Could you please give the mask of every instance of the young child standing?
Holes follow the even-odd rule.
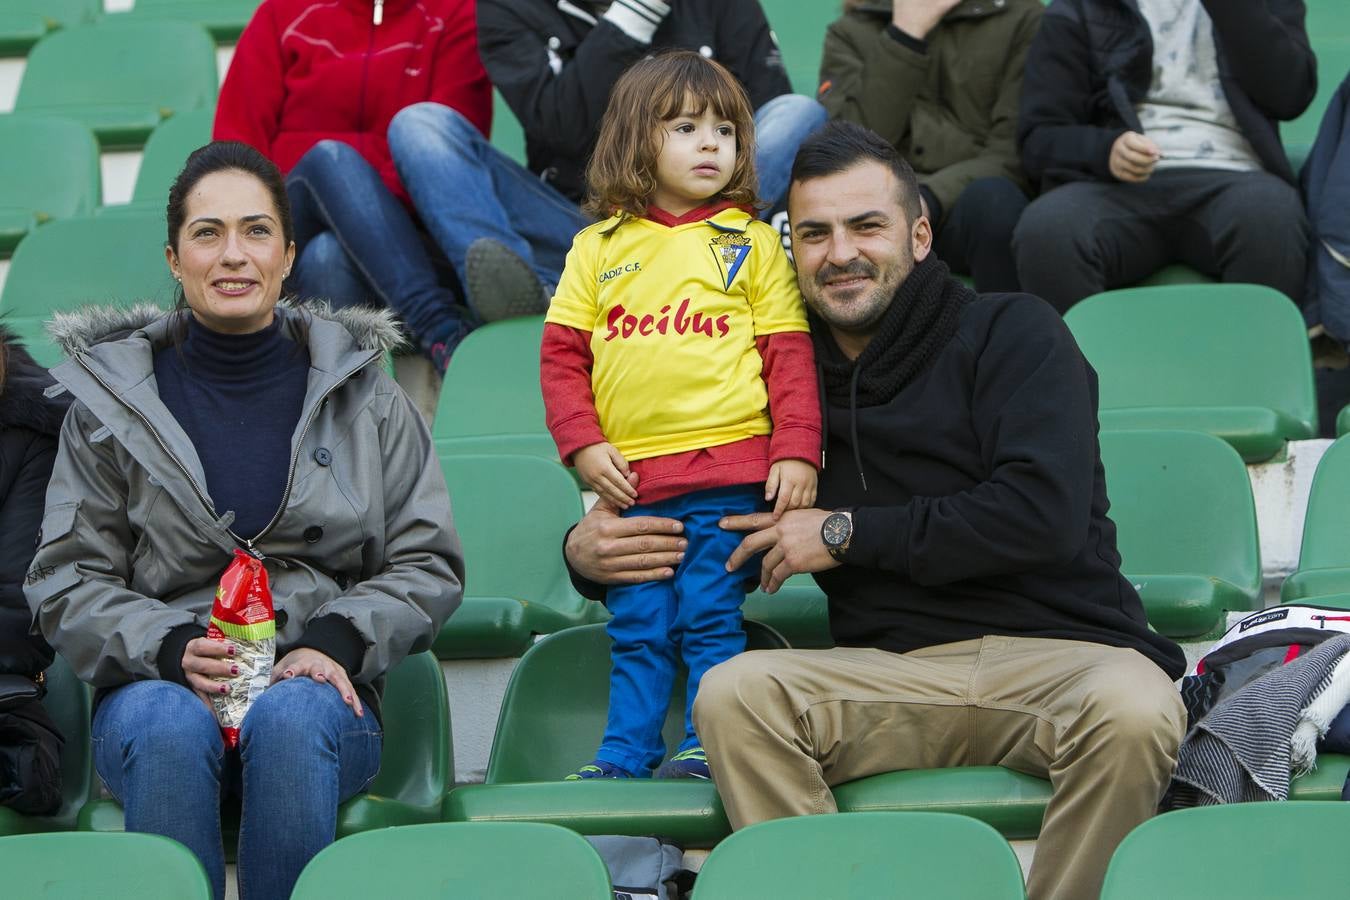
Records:
[[[722,516],[760,511],[772,500],[775,514],[814,504],[821,440],[818,389],[803,302],[777,232],[751,215],[755,196],[753,113],[741,85],[722,66],[693,52],[678,51],[639,61],[621,77],[612,93],[588,172],[588,211],[606,218],[577,234],[546,319],[540,375],[549,428],[562,455],[604,502],[627,514],[680,518],[689,545],[672,581],[609,588],[612,667],[607,728],[596,758],[568,778],[646,777],[665,755],[661,733],[679,656],[688,668],[685,738],[659,777],[710,777],[690,715],[701,677],[709,668],[744,650],[741,611],[747,578],[756,579],[758,562],[730,574],[724,564],[742,537],[717,527]]]

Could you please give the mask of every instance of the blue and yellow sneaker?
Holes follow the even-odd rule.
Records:
[[[691,778],[706,780],[711,779],[705,751],[701,746],[696,746],[680,752],[675,755],[658,769],[655,777],[664,779]]]
[[[575,772],[566,776],[564,780],[570,781],[608,778],[609,779],[630,779],[636,776],[623,768],[611,763],[597,759],[590,763],[582,766]]]

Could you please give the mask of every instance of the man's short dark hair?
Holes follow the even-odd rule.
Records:
[[[919,184],[912,168],[890,143],[870,129],[852,122],[833,120],[805,140],[801,145],[794,160],[790,179],[792,183],[837,174],[861,162],[874,161],[888,167],[895,176],[899,187],[899,203],[912,224],[921,214]]]

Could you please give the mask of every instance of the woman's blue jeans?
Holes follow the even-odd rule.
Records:
[[[126,830],[164,835],[185,845],[199,858],[207,872],[217,900],[224,898],[225,870],[221,823],[222,798],[229,793],[243,796],[236,868],[241,900],[285,900],[307,861],[335,839],[338,804],[365,789],[378,771],[383,737],[372,712],[358,719],[333,686],[301,677],[279,681],[262,694],[244,719],[238,751],[226,751],[216,718],[192,691],[174,682],[149,680],[132,683],[110,692],[98,706],[93,719],[92,739],[95,768],[105,784],[124,807]]]

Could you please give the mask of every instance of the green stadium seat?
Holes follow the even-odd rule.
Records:
[[[536,456],[557,462],[557,449],[547,429],[539,380],[539,360],[543,323],[543,316],[516,318],[487,325],[473,331],[455,350],[443,382],[433,426],[433,436],[442,453],[503,454]]]
[[[126,215],[111,219],[103,217],[56,220],[34,231],[16,248],[0,300],[0,309],[7,327],[21,337],[36,360],[46,367],[62,360],[60,350],[48,339],[43,326],[53,313],[93,305],[127,305],[137,302],[146,302],[166,308],[173,302],[173,284],[164,255],[165,229],[163,212]]]
[[[1023,900],[1025,893],[1020,865],[1008,842],[991,827],[965,816],[938,813],[878,812],[797,817],[767,821],[739,830],[714,848],[699,871],[695,894],[698,900],[739,900],[751,897],[772,897],[778,900],[816,900],[835,897],[912,897],[927,900]]]
[[[503,701],[484,784],[457,787],[446,800],[442,818],[448,821],[533,821],[565,826],[584,834],[663,835],[686,846],[710,846],[730,831],[714,786],[707,781],[638,779],[565,782],[561,778],[592,758],[604,731],[607,710],[609,671],[609,641],[602,624],[567,629],[543,638],[528,649],[513,673]],[[674,749],[683,738],[683,677],[679,677],[662,733],[668,748]],[[782,638],[766,626],[746,622],[748,647],[756,649],[786,646]]]
[[[24,56],[46,34],[57,29],[92,22],[103,10],[103,0],[6,0],[0,11],[0,57]]]
[[[432,649],[440,659],[519,657],[537,635],[606,618],[603,606],[580,596],[572,588],[560,550],[564,534],[585,513],[580,493],[573,478],[558,464],[523,456],[488,456],[443,454],[441,463],[452,501],[455,524],[463,545],[470,593],[443,628]],[[502,509],[532,510],[526,518],[503,516]]]
[[[65,116],[83,122],[97,135],[103,150],[140,147],[158,123],[181,112],[212,106],[218,87],[214,44],[204,29],[192,23],[111,17],[97,23],[61,30],[42,39],[30,52],[15,104],[15,111]]]
[[[994,828],[1009,839],[1034,839],[1038,835],[1051,790],[1048,780],[996,766],[970,766],[941,769],[920,769],[889,772],[838,785],[832,788],[837,808],[842,812],[905,811],[952,813],[977,819]]]
[[[0,841],[0,871],[4,871],[3,890],[6,896],[17,898],[100,898],[104,900],[210,900],[212,892],[206,873],[196,858],[184,845],[163,836],[148,834],[106,834],[50,833],[8,837]]]
[[[761,5],[778,42],[794,91],[815,98],[819,84],[820,67],[825,35],[828,25],[842,14],[842,5],[838,3],[810,2],[804,3],[797,0],[762,0]]]
[[[101,188],[98,145],[87,128],[73,120],[50,117],[0,116],[0,190],[0,256],[8,256],[28,232],[53,219],[91,215],[100,202]]]
[[[1265,461],[1280,452],[1286,441],[1317,437],[1318,426],[1311,357],[1304,320],[1294,303],[1272,288],[1243,284],[1196,284],[1114,290],[1088,297],[1070,309],[1064,318],[1100,379],[1100,422],[1103,430],[1182,429],[1206,431],[1226,440],[1249,462]]]
[[[1350,546],[1346,540],[1346,517],[1350,504],[1350,438],[1340,438],[1329,447],[1319,463],[1310,487],[1298,567],[1282,584],[1281,595],[1283,603],[1309,601],[1321,605],[1326,603],[1325,598],[1340,594],[1350,594]]]
[[[146,142],[130,203],[101,207],[98,211],[100,215],[132,213],[143,214],[148,212],[159,213],[162,220],[170,188],[191,152],[210,142],[215,108],[210,107],[176,114],[156,127]]]
[[[832,647],[834,643],[829,627],[827,598],[810,574],[792,575],[772,596],[757,590],[747,596],[743,609],[744,617],[767,625],[778,631],[793,648],[815,649]]]
[[[262,0],[137,0],[128,14],[138,19],[177,20],[191,22],[205,28],[217,43],[232,43],[236,41]]]
[[[491,142],[493,146],[523,166],[526,164],[525,141],[523,129],[515,115],[499,91],[494,89],[493,94],[494,107],[491,134]]]
[[[1146,821],[1130,832],[1116,849],[1107,871],[1100,900],[1122,900],[1212,897],[1228,900],[1268,900],[1279,897],[1311,898],[1340,896],[1350,882],[1350,854],[1344,853],[1344,836],[1350,829],[1350,804],[1288,802],[1284,803],[1243,803],[1176,810]]]
[[[1161,269],[1139,282],[1138,287],[1146,287],[1185,284],[1207,284],[1214,283],[1214,279],[1184,264],[1172,264]]]
[[[343,803],[338,810],[337,834],[339,838],[366,831],[400,825],[412,825],[439,821],[442,800],[452,784],[451,724],[444,679],[438,662],[430,652],[414,653],[389,672],[382,707],[384,738],[380,771],[366,792]],[[79,827],[81,831],[114,832],[124,829],[122,808],[115,799],[100,799],[96,789],[79,813]],[[226,852],[232,851],[237,830],[237,817],[226,820]]]
[[[614,895],[606,865],[588,841],[563,827],[532,823],[437,823],[369,832],[329,846],[316,855],[302,872],[292,894],[292,900],[367,900],[374,897],[396,897],[400,900],[447,900],[451,898],[511,898],[517,900],[610,900]]]
[[[1335,425],[1336,427],[1336,436],[1339,438],[1350,432],[1350,404],[1340,410],[1337,416]]]
[[[0,807],[0,836],[53,831],[69,831],[75,828],[77,814],[89,793],[91,780],[90,721],[91,714],[88,689],[75,675],[63,658],[58,656],[46,673],[47,692],[42,702],[65,739],[61,754],[62,800],[60,807],[52,814],[44,816],[26,816],[7,807]]]
[[[1262,573],[1255,507],[1247,471],[1239,455],[1221,440],[1202,432],[1172,431],[1102,432],[1100,441],[1113,522],[1117,523],[1122,569],[1140,593],[1152,627],[1172,637],[1202,636],[1222,625],[1225,611],[1261,608]]]
[[[1317,57],[1318,83],[1315,97],[1303,114],[1289,122],[1281,123],[1280,130],[1283,143],[1296,172],[1302,167],[1314,143],[1324,115],[1333,95],[1350,72],[1350,34],[1328,35],[1312,29],[1317,18],[1312,15],[1312,7],[1320,8],[1325,3],[1336,3],[1343,21],[1347,16],[1346,7],[1335,0],[1322,0],[1322,4],[1310,4],[1309,32],[1313,49]]]

